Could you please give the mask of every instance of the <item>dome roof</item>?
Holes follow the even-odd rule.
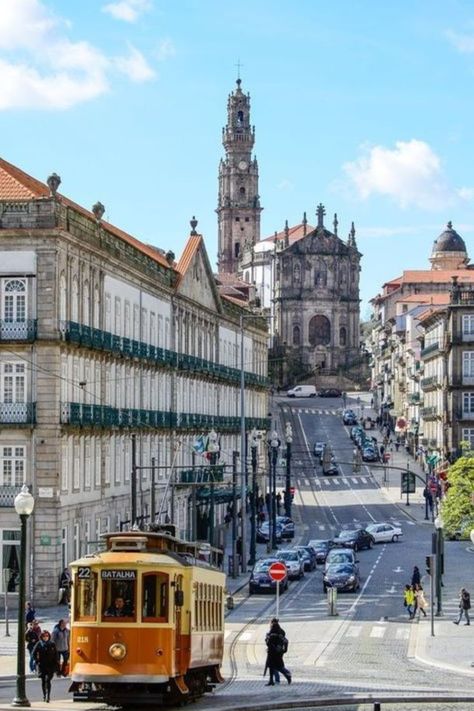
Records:
[[[446,228],[435,241],[433,247],[433,253],[438,252],[461,252],[466,253],[466,246],[464,241],[460,235],[453,229],[451,221],[449,221]]]

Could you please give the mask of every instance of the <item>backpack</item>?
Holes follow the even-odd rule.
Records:
[[[286,636],[282,636],[278,635],[275,639],[269,639],[271,649],[278,654],[285,654],[288,649],[288,641]]]

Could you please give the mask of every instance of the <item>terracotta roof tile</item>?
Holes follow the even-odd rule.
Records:
[[[432,269],[430,270],[408,270],[404,271],[402,276],[387,282],[383,286],[395,285],[399,285],[411,283],[450,283],[452,276],[458,276],[459,282],[465,281],[474,282],[474,270],[468,269],[438,270]]]
[[[199,234],[195,235],[190,235],[183,252],[176,266],[176,269],[180,275],[177,283],[179,283],[189,267],[193,258],[203,241],[202,235]]]
[[[15,166],[0,158],[0,200],[32,200],[51,196],[47,185],[27,174]],[[102,221],[103,227],[112,234],[132,245],[157,262],[169,269],[173,269],[164,257],[154,248],[143,243],[127,233],[106,221]],[[57,197],[61,203],[70,207],[95,222],[95,217],[92,212],[86,209],[64,196],[58,193]]]
[[[288,234],[289,240],[289,245],[299,240],[304,237],[304,226],[302,222],[296,225],[289,228]],[[285,232],[281,231],[275,235],[270,236],[260,241],[267,242],[272,242],[276,239],[279,240],[283,240],[285,237]],[[307,223],[306,228],[306,234],[308,234],[314,230],[315,228]]]
[[[397,298],[397,303],[410,303],[425,304],[442,305],[450,303],[450,293],[446,291],[441,293],[433,293],[413,294],[403,297],[402,295],[398,300]]]

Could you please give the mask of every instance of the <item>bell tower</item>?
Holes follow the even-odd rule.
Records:
[[[256,158],[251,156],[255,140],[255,128],[250,125],[250,95],[242,93],[240,76],[236,82],[236,89],[228,96],[227,111],[227,124],[222,131],[222,140],[226,155],[219,163],[219,181],[217,213],[218,217],[218,273],[237,274],[240,255],[246,243],[253,245],[260,239],[260,214],[261,210],[258,189],[258,166]]]

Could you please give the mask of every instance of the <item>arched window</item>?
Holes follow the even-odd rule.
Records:
[[[299,283],[301,279],[301,268],[299,263],[294,264],[293,272],[294,282]]]
[[[3,300],[2,309],[4,322],[26,321],[26,281],[22,279],[10,279],[4,281],[3,290]]]
[[[237,119],[239,124],[242,124],[244,120],[244,114],[242,110],[239,110],[237,114]]]
[[[78,323],[79,305],[79,294],[78,279],[76,274],[73,278],[72,285],[71,313],[71,321]]]
[[[321,287],[327,286],[327,267],[323,261],[318,261],[315,266],[314,275],[314,285],[317,286],[323,286]]]
[[[66,279],[64,273],[61,273],[59,283],[59,317],[60,321],[67,321],[67,306],[66,283]]]
[[[94,325],[95,329],[100,327],[100,292],[97,284],[94,289]]]
[[[292,341],[294,346],[299,346],[300,344],[301,338],[301,334],[300,327],[296,324],[293,328]]]
[[[347,342],[347,331],[346,329],[343,325],[339,330],[339,342],[340,346],[346,346]]]
[[[241,197],[245,196],[246,190],[245,192],[245,187],[240,187],[239,189],[239,193]]]
[[[82,323],[89,326],[89,315],[90,299],[90,295],[89,282],[86,280],[83,285],[82,302],[83,303],[82,308]]]
[[[324,345],[329,345],[331,338],[331,328],[329,320],[324,315],[314,315],[310,321],[309,326],[309,341],[311,346]]]
[[[341,266],[339,272],[339,284],[345,284],[347,275],[345,267]]]

